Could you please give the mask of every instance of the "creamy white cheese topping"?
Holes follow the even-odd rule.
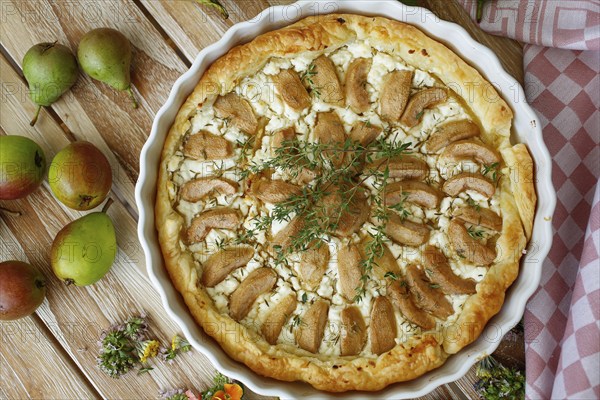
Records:
[[[301,140],[310,140],[318,112],[335,111],[344,123],[347,133],[358,120],[389,128],[381,134],[390,143],[411,143],[414,155],[426,161],[431,171],[429,182],[436,185],[460,172],[483,172],[483,167],[471,161],[456,162],[428,154],[422,145],[441,124],[450,121],[470,118],[464,108],[451,97],[444,103],[425,111],[418,125],[408,130],[400,126],[388,127],[378,115],[379,98],[385,75],[394,70],[413,70],[413,90],[437,85],[436,79],[428,73],[409,66],[398,56],[379,51],[366,40],[354,42],[327,54],[337,68],[342,83],[351,60],[360,57],[373,59],[367,78],[367,87],[372,107],[362,115],[357,115],[348,108],[335,106],[313,96],[312,106],[300,112],[293,110],[282,100],[273,83],[273,77],[283,69],[294,68],[302,77],[318,54],[307,53],[290,58],[272,58],[259,72],[242,80],[233,91],[249,101],[257,117],[266,118],[265,133],[259,147],[249,162],[259,163],[273,155],[270,147],[271,135],[282,128],[293,127]],[[298,257],[291,255],[289,266],[275,265],[272,259],[263,248],[258,248],[254,257],[246,266],[236,270],[214,288],[205,288],[219,312],[227,314],[229,297],[250,272],[262,266],[272,266],[279,276],[275,289],[259,297],[241,324],[257,331],[271,307],[292,292],[298,298],[298,306],[282,330],[278,342],[286,351],[303,353],[295,344],[294,332],[299,320],[312,302],[319,298],[329,300],[330,307],[325,335],[319,350],[319,354],[335,356],[340,354],[340,313],[349,304],[342,296],[338,276],[337,251],[347,240],[358,241],[359,234],[342,240],[327,236],[322,237],[329,247],[331,257],[322,280],[315,292],[305,291],[298,279]],[[191,180],[200,177],[221,176],[237,182],[240,175],[239,166],[244,155],[242,148],[248,137],[233,126],[216,117],[211,104],[204,104],[191,120],[190,135],[203,130],[224,137],[235,145],[235,155],[230,159],[215,161],[199,161],[187,158],[178,150],[166,164],[173,183],[178,187]],[[445,197],[438,210],[424,210],[416,205],[406,204],[410,221],[423,223],[428,221],[433,228],[428,244],[438,247],[449,257],[452,270],[461,277],[481,281],[487,272],[486,268],[453,259],[446,233],[453,209],[467,205],[467,201],[500,214],[498,193],[489,200],[478,194],[468,191],[455,198]],[[255,228],[256,217],[269,215],[274,207],[243,195],[243,181],[237,194],[226,196],[222,195],[192,203],[176,199],[176,190],[171,193],[176,209],[184,218],[187,225],[198,214],[215,207],[226,206],[238,210],[244,218],[243,230]],[[202,243],[186,246],[192,252],[200,270],[208,256],[236,238],[237,232],[213,228]],[[373,298],[385,294],[389,281],[372,279],[367,284],[366,293],[357,305],[368,327]],[[422,249],[407,247],[388,241],[387,245],[403,271],[407,264],[419,261]],[[398,333],[397,342],[402,343],[412,335],[421,334],[421,329],[411,324],[396,310]],[[438,321],[438,326],[446,326],[455,322],[468,295],[448,296],[456,312],[445,321]],[[276,221],[269,229],[272,236],[286,227],[288,221]],[[364,224],[361,230],[362,236],[375,229],[372,221]],[[266,244],[267,239],[265,231],[257,233],[256,242]],[[372,356],[369,339],[361,355]],[[372,178],[362,184],[374,192]],[[275,171],[275,177],[285,177],[285,171]]]

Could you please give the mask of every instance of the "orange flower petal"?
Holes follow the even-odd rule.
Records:
[[[230,396],[231,400],[240,400],[243,394],[243,390],[241,386],[237,384],[224,384],[224,387],[226,394]]]
[[[216,392],[215,392],[211,398],[211,400],[226,400],[226,396],[227,396],[225,392],[221,390],[220,390]]]

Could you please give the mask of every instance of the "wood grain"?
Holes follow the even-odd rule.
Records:
[[[0,323],[0,387],[0,398],[7,399],[30,398],[43,398],[49,393],[58,398],[70,399],[99,398],[98,394],[69,356],[56,342],[54,337],[41,322],[37,314],[33,316],[14,321],[4,321]],[[16,239],[7,228],[5,224],[0,223],[0,236],[2,240],[0,251],[3,260],[11,259],[27,261],[26,255]],[[47,299],[41,307],[47,307]]]
[[[1,93],[0,134],[17,134],[29,137],[41,145],[48,159],[73,140],[88,140],[101,149],[109,158],[114,174],[112,197],[117,200],[108,213],[115,223],[119,248],[117,260],[110,273],[97,284],[86,288],[66,287],[53,276],[49,263],[49,247],[56,233],[66,224],[84,214],[66,208],[54,199],[47,183],[25,200],[0,202],[0,206],[22,211],[22,217],[0,214],[1,260],[13,257],[32,262],[50,278],[47,299],[34,316],[19,321],[14,325],[1,324],[0,377],[0,398],[157,398],[159,390],[180,387],[201,390],[210,385],[215,371],[206,358],[196,351],[182,355],[172,366],[157,362],[151,373],[138,376],[132,373],[118,380],[110,379],[96,368],[96,341],[103,329],[136,313],[147,311],[150,316],[153,335],[166,344],[178,329],[165,313],[159,298],[146,276],[143,253],[136,234],[136,210],[134,198],[134,185],[138,175],[140,150],[149,132],[154,114],[165,101],[174,82],[187,68],[201,49],[216,41],[232,24],[250,19],[270,5],[291,4],[292,0],[223,1],[230,13],[230,19],[224,20],[217,11],[190,0],[114,0],[70,2],[4,0],[2,4],[0,75]],[[44,110],[34,129],[28,125],[35,108],[27,96],[27,87],[22,77],[21,60],[26,51],[35,43],[56,40],[74,50],[85,31],[101,26],[115,27],[129,38],[135,48],[132,74],[134,90],[140,102],[140,109],[132,109],[127,95],[82,75],[73,89],[51,107]],[[460,23],[476,39],[494,50],[507,70],[522,83],[522,53],[518,43],[483,33],[455,1],[421,0],[439,17]],[[474,375],[473,368],[465,378],[440,388],[421,399],[455,399],[476,398],[473,389]],[[34,342],[4,333],[15,326],[39,339]],[[250,392],[248,399],[267,399]]]
[[[137,377],[134,373],[116,381],[103,374],[96,366],[95,358],[97,354],[96,341],[103,329],[114,323],[122,321],[131,315],[145,311],[149,313],[156,336],[165,344],[178,330],[163,310],[159,297],[146,276],[143,253],[136,236],[136,222],[119,201],[115,202],[108,213],[115,223],[119,248],[116,262],[111,271],[103,280],[87,288],[67,287],[54,277],[49,264],[49,249],[55,235],[64,225],[85,214],[68,209],[57,202],[51,193],[46,181],[41,188],[25,199],[0,202],[0,206],[24,213],[20,218],[2,214],[0,219],[22,247],[28,260],[40,268],[49,279],[48,300],[37,312],[60,344],[102,395],[109,398],[128,398],[133,393],[144,393],[155,398],[160,390],[178,387],[203,388],[210,384],[215,371],[205,357],[198,353],[184,355],[173,367],[160,362],[152,373]],[[28,128],[29,114],[13,96],[7,96],[0,119],[0,124],[3,132],[18,133],[39,142],[49,159],[69,142],[57,122],[49,118],[34,128]],[[0,78],[3,83],[9,83],[15,92],[24,91],[24,84],[4,58],[0,56]],[[37,354],[25,353],[35,361]]]

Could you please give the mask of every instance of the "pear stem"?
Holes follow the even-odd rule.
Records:
[[[38,107],[33,118],[30,123],[30,126],[34,126],[36,123],[38,119],[39,114],[42,107],[41,105],[38,105]]]
[[[101,211],[101,212],[106,213],[108,209],[112,204],[114,202],[112,198],[109,198],[103,207]]]
[[[138,107],[138,103],[133,92],[131,88],[131,86],[130,86],[125,90],[128,92],[131,99],[133,103],[133,106],[136,110]]]
[[[64,281],[67,287],[68,286],[69,286],[75,283],[75,281],[73,279],[69,278],[65,279]]]
[[[0,212],[2,212],[6,214],[10,215],[14,217],[18,217],[22,215],[23,214],[19,211],[14,211],[9,209],[3,208],[5,207],[0,207]]]

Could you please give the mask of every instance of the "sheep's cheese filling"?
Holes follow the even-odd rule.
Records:
[[[380,118],[377,106],[385,75],[394,70],[413,70],[412,91],[440,85],[432,75],[407,65],[399,56],[381,51],[367,41],[358,41],[325,54],[333,61],[342,83],[351,60],[361,57],[372,59],[366,86],[372,107],[360,116],[346,107],[340,107],[323,102],[319,97],[312,95],[312,105],[300,112],[295,111],[285,103],[273,84],[273,76],[279,74],[281,70],[292,68],[302,77],[308,71],[316,55],[308,53],[290,58],[273,58],[257,73],[244,79],[234,88],[234,92],[248,100],[256,116],[265,120],[264,137],[248,163],[260,163],[272,157],[271,138],[273,133],[284,128],[293,127],[301,140],[310,141],[318,112],[334,111],[343,122],[346,133],[350,132],[353,124],[360,121],[384,127],[382,134],[386,141],[409,143],[412,154],[427,162],[430,169],[430,180],[434,185],[461,172],[475,172],[488,173],[481,166],[472,162],[450,162],[425,152],[423,145],[438,126],[451,121],[470,118],[468,110],[451,97],[446,102],[425,110],[419,123],[411,129],[389,125]],[[325,299],[330,303],[327,326],[318,353],[325,356],[340,356],[340,313],[349,303],[342,297],[336,255],[340,247],[349,241],[355,243],[374,230],[375,222],[372,218],[350,237],[341,239],[325,234],[322,238],[329,247],[331,257],[322,280],[314,291],[307,291],[299,281],[297,268],[300,259],[291,254],[289,265],[277,265],[266,250],[267,238],[266,232],[258,233],[255,255],[246,266],[237,269],[214,287],[205,289],[220,313],[228,314],[229,297],[250,272],[263,266],[272,266],[279,276],[274,290],[259,297],[248,314],[240,323],[259,332],[261,323],[272,306],[291,293],[297,297],[298,305],[281,332],[277,344],[290,353],[307,354],[295,343],[294,330],[299,318],[316,299]],[[173,185],[170,192],[176,211],[182,215],[187,225],[200,213],[213,208],[225,206],[238,210],[244,218],[243,229],[253,229],[257,217],[271,214],[274,207],[245,195],[245,182],[240,179],[240,161],[245,155],[244,149],[249,137],[224,119],[218,118],[211,104],[203,104],[191,120],[190,135],[202,130],[221,136],[233,143],[235,150],[232,158],[212,161],[200,161],[185,157],[182,151],[178,151],[167,163]],[[453,209],[468,204],[490,209],[500,215],[498,190],[489,200],[476,192],[468,191],[453,197],[444,197],[438,209],[423,209],[416,205],[407,205],[409,221],[428,224],[432,229],[428,243],[447,253],[449,248],[447,229]],[[177,198],[177,188],[192,179],[212,176],[223,177],[241,183],[238,192],[231,195],[220,195],[190,202]],[[208,257],[236,238],[239,233],[224,229],[212,229],[202,243],[182,246],[192,253],[200,273],[204,262]],[[367,282],[365,294],[357,304],[368,328],[373,299],[379,295],[385,295],[389,281],[372,279]],[[389,240],[385,242],[402,270],[410,263],[419,259],[421,248],[402,246]],[[481,282],[488,268],[449,258],[451,268],[456,275]],[[422,334],[422,329],[410,322],[396,309],[397,334],[396,343],[401,343],[411,336]],[[455,322],[468,295],[448,295],[455,313],[444,321],[437,320],[438,331]],[[270,228],[272,236],[284,228],[288,222],[276,220]],[[368,338],[360,356],[374,356]],[[372,190],[368,179],[363,185]]]

